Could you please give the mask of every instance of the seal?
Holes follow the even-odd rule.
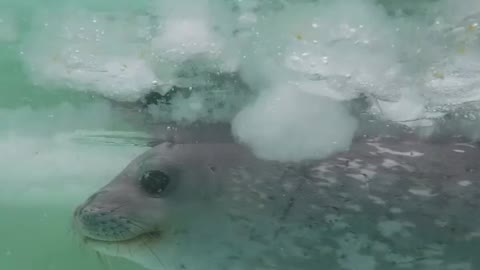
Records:
[[[241,270],[248,269],[291,270],[344,269],[348,270],[453,269],[473,269],[480,264],[480,259],[477,255],[480,244],[480,215],[476,214],[480,206],[480,152],[476,145],[456,140],[429,142],[412,136],[369,138],[355,141],[350,150],[320,161],[289,163],[259,160],[244,146],[233,143],[161,144],[140,155],[109,183],[89,198],[74,211],[74,222],[76,230],[88,246],[105,255],[122,257],[135,262],[149,269]]]

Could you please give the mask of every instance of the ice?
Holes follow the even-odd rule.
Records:
[[[87,9],[61,8],[57,11],[35,11],[31,33],[24,42],[23,58],[33,82],[44,85],[60,85],[71,90],[84,91],[116,101],[135,102],[151,91],[172,95],[167,104],[150,105],[147,111],[158,121],[195,122],[232,122],[238,138],[268,158],[295,159],[314,156],[312,151],[323,156],[348,146],[356,126],[350,115],[339,105],[363,95],[373,102],[367,111],[381,119],[412,127],[427,127],[433,130],[438,120],[465,106],[475,104],[480,98],[478,73],[479,68],[480,6],[474,1],[425,1],[398,3],[387,1],[284,1],[280,2],[248,0],[238,1],[181,1],[154,1],[141,12],[126,9],[106,12]],[[267,154],[271,148],[262,136],[251,132],[263,125],[271,132],[276,144],[290,145],[273,131],[296,128],[307,143],[296,148],[297,153],[285,146]],[[313,102],[302,104],[299,91],[312,95],[322,109],[311,109]],[[331,126],[305,133],[306,121],[317,121]],[[262,107],[276,103],[277,94],[284,99],[275,114]],[[331,135],[346,133],[344,137],[331,149]],[[312,133],[326,139],[310,148]],[[317,116],[335,114],[336,125]],[[172,89],[183,89],[181,94],[172,94]],[[248,122],[245,115],[256,117]],[[479,133],[476,129],[465,133]]]
[[[140,41],[147,38],[140,30],[146,19],[138,16],[133,23],[120,16],[117,17],[99,13],[93,13],[80,10],[66,12],[61,16],[56,16],[49,13],[39,15],[36,20],[35,31],[25,44],[24,59],[31,72],[34,81],[47,85],[60,85],[83,91],[94,92],[121,101],[134,101],[145,95],[151,88],[162,83],[154,73],[151,66],[146,58],[146,49]]]
[[[404,121],[415,120],[422,117],[424,113],[424,107],[420,98],[413,96],[409,96],[403,95],[398,101],[392,102],[379,101],[377,104],[378,107],[372,108],[373,110],[378,109],[383,116],[388,119],[399,122]]]
[[[255,153],[262,158],[287,161],[295,161],[312,158],[321,158],[346,148],[350,143],[356,128],[356,122],[340,104],[331,99],[310,94],[285,85],[264,93],[253,103],[240,112],[233,121],[233,132],[240,141],[252,147]]]
[[[385,11],[372,3],[355,1],[342,1],[342,4],[338,3],[332,4],[322,9],[307,6],[304,10],[298,10],[297,14],[302,14],[302,18],[296,18],[296,25],[286,31],[294,34],[287,44],[284,63],[287,68],[298,73],[305,79],[317,81],[319,88],[318,92],[331,88],[338,93],[338,98],[348,99],[354,97],[357,91],[381,94],[398,72],[396,54],[394,46],[396,41],[394,27],[386,18]],[[380,75],[383,80],[378,80]]]
[[[192,19],[193,20],[181,19],[173,19],[164,23],[162,27],[164,31],[161,35],[153,40],[153,45],[157,51],[158,51],[167,58],[172,58],[172,60],[181,62],[186,60],[197,54],[206,54],[214,58],[217,57],[220,52],[222,44],[218,41],[215,41],[216,39],[211,32],[211,28],[205,21]]]

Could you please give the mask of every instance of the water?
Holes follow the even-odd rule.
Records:
[[[83,248],[71,229],[72,208],[115,175],[134,157],[145,150],[149,135],[145,122],[175,121],[189,124],[197,120],[231,122],[237,139],[253,147],[257,154],[267,159],[292,160],[325,156],[348,147],[355,133],[365,130],[365,118],[410,127],[427,136],[438,133],[458,133],[472,139],[478,139],[479,70],[480,4],[473,0],[390,1],[386,0],[340,1],[259,1],[255,0],[229,1],[61,1],[57,0],[29,1],[0,0],[0,185],[0,208],[2,240],[0,244],[0,269],[109,269],[139,269],[125,261],[100,261],[93,252]],[[162,94],[163,103],[148,106],[143,113],[134,103],[152,91]],[[349,110],[362,96],[368,105],[356,113]]]

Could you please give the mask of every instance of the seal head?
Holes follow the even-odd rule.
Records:
[[[80,206],[76,210],[74,214],[76,228],[88,241],[101,242],[114,242],[131,241],[137,238],[159,236],[171,227],[172,222],[176,223],[188,218],[191,205],[199,202],[206,203],[216,189],[212,177],[213,170],[204,159],[198,159],[179,149],[178,145],[175,150],[167,144],[163,144],[152,149],[143,154],[129,164],[113,181],[91,196]]]

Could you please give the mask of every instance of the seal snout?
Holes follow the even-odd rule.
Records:
[[[119,241],[128,240],[138,235],[139,233],[140,226],[136,225],[129,219],[115,213],[115,208],[107,208],[100,206],[86,204],[76,209],[74,217],[77,228],[82,235],[93,240],[104,241]]]

